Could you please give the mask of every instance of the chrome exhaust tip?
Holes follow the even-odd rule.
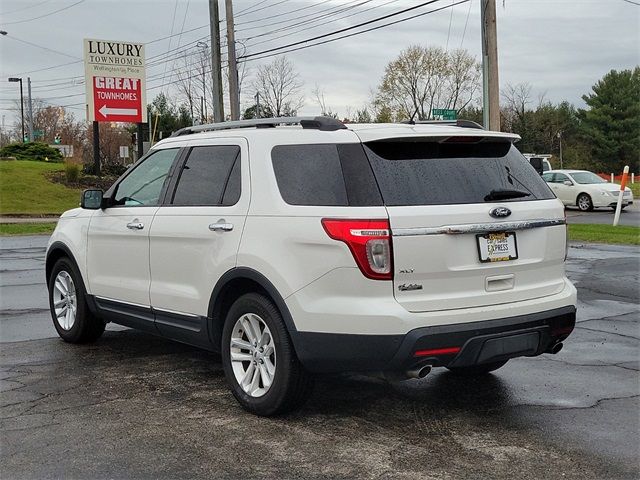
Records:
[[[406,371],[406,374],[407,378],[421,379],[425,377],[431,372],[431,368],[433,368],[429,365],[423,365],[410,370]]]
[[[549,353],[553,354],[557,354],[558,353],[562,350],[563,346],[563,342],[559,342],[554,345],[553,345],[549,351]]]

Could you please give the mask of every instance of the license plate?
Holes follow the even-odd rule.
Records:
[[[516,236],[514,232],[502,232],[500,233],[493,233],[481,235],[477,235],[479,257],[481,262],[493,262],[514,260],[518,258],[517,246],[516,241]]]

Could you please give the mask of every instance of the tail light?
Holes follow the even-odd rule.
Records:
[[[366,277],[379,280],[389,280],[393,279],[392,258],[392,245],[389,222],[388,220],[363,220],[341,219],[326,219],[322,219],[322,224],[329,237],[347,244],[359,268]]]

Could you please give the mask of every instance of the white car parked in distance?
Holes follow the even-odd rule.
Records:
[[[45,261],[53,324],[64,341],[76,343],[98,340],[109,321],[220,353],[226,378],[233,394],[244,408],[259,415],[275,415],[299,406],[312,389],[314,372],[383,372],[395,378],[421,378],[434,367],[444,367],[459,375],[482,375],[502,367],[510,358],[558,352],[575,326],[577,291],[565,275],[566,223],[563,205],[513,144],[518,135],[487,131],[472,122],[397,124],[349,124],[325,117],[250,120],[184,128],[158,143],[107,191],[85,190],[80,208],[63,213],[51,238]]]
[[[615,210],[620,190],[620,185],[610,183],[592,172],[583,170],[566,170],[551,170],[544,173],[542,177],[565,206],[576,206],[583,211],[590,211],[597,207],[611,207]],[[626,186],[623,196],[622,209],[632,204],[634,200],[632,190]]]

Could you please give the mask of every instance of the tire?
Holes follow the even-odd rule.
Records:
[[[260,416],[272,416],[288,412],[302,405],[313,389],[313,377],[304,370],[297,357],[291,340],[280,312],[271,300],[262,294],[250,293],[242,296],[235,301],[227,313],[223,330],[221,351],[223,367],[227,381],[234,396],[245,410]],[[255,333],[256,329],[260,329],[260,333]]]
[[[504,366],[508,361],[508,360],[477,365],[467,367],[447,367],[453,374],[463,376],[479,376],[487,374],[496,370]]]
[[[588,194],[584,193],[582,193],[577,197],[576,204],[581,211],[592,211],[594,208],[593,203],[591,198]]]
[[[54,326],[59,336],[65,341],[71,343],[86,343],[95,341],[101,336],[105,329],[105,323],[90,312],[86,300],[86,292],[80,275],[76,266],[69,258],[64,257],[55,262],[48,284],[50,310]],[[70,294],[65,294],[65,289]]]

